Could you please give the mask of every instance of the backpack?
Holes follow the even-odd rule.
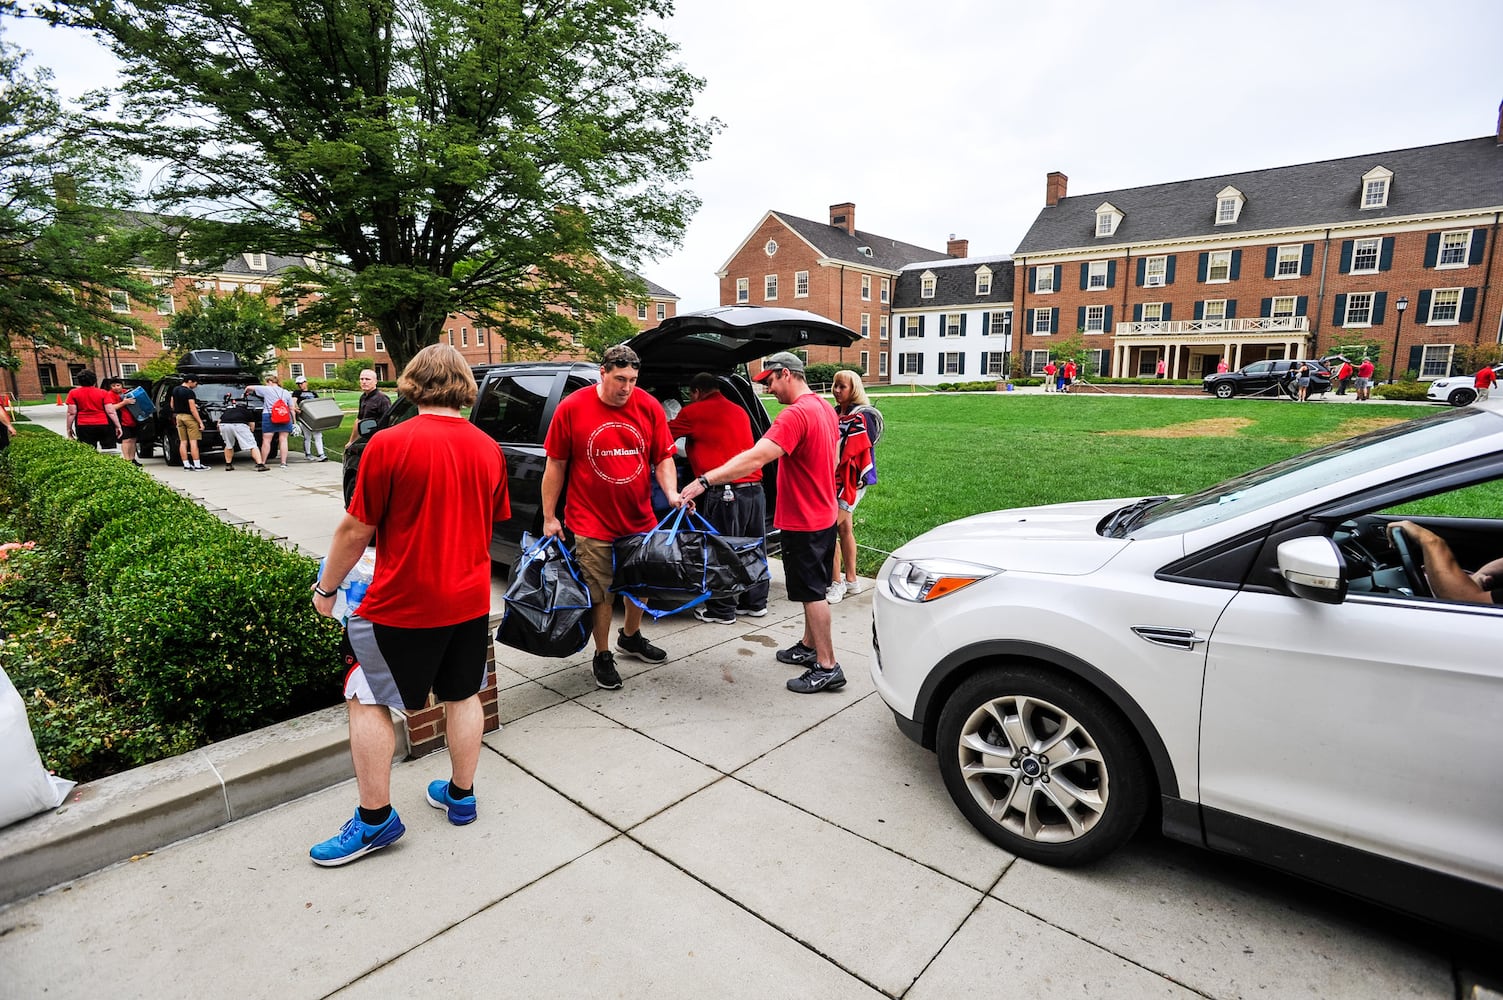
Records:
[[[286,400],[282,398],[277,398],[273,403],[270,410],[270,417],[272,422],[276,424],[283,424],[292,422],[292,411]]]

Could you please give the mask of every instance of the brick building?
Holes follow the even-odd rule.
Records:
[[[858,230],[854,203],[831,205],[827,224],[769,210],[718,270],[721,304],[772,305],[804,309],[839,323],[862,336],[864,342],[847,349],[811,347],[807,361],[835,363],[860,371],[868,381],[886,382],[889,363],[893,293],[900,273],[907,264],[946,257],[945,253]],[[964,255],[964,241],[952,241],[949,253]]]
[[[1014,265],[1008,255],[966,257],[967,241],[951,239],[950,248],[955,257],[906,265],[898,275],[893,302],[891,379],[885,365],[879,373],[880,381],[924,385],[1003,378],[1010,371],[1013,336]]]
[[[1060,336],[1081,333],[1092,351],[1089,370],[1113,376],[1153,374],[1161,357],[1171,377],[1194,378],[1212,370],[1222,356],[1233,369],[1262,358],[1319,357],[1352,342],[1379,342],[1379,372],[1413,370],[1426,380],[1450,373],[1459,347],[1493,350],[1503,339],[1503,303],[1497,247],[1503,204],[1503,121],[1497,134],[1475,139],[1070,197],[1064,173],[1047,176],[1045,206],[1016,249],[1018,338],[1026,372],[1037,373]]]

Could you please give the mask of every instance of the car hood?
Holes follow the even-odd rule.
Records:
[[[1020,572],[1036,572],[1060,575],[1083,575],[1099,569],[1130,543],[1128,539],[1104,538],[1097,533],[1097,526],[1105,516],[1133,501],[1120,499],[1058,504],[1005,510],[976,515],[936,527],[905,544],[894,553],[894,559],[948,558]]]
[[[693,370],[724,370],[779,352],[814,346],[848,347],[860,339],[858,334],[833,321],[804,310],[744,305],[729,305],[674,316],[629,340],[628,344],[642,359],[656,367],[670,365]]]

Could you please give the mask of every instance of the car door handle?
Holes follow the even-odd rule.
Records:
[[[1157,626],[1133,626],[1131,630],[1144,640],[1154,644],[1193,651],[1197,645],[1206,641],[1208,637],[1191,629]]]

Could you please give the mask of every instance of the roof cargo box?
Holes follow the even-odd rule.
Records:
[[[179,373],[215,373],[235,371],[240,368],[237,356],[233,352],[211,349],[197,349],[186,352],[180,360],[178,365]]]
[[[326,398],[299,401],[298,422],[310,431],[319,432],[334,429],[340,425],[344,415],[335,399]]]

